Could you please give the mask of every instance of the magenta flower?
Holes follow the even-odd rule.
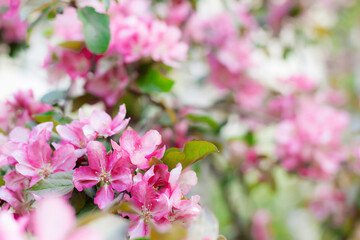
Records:
[[[139,173],[135,176],[134,181],[135,183],[131,191],[131,199],[126,194],[125,198],[129,199],[133,203],[135,208],[136,214],[128,214],[129,218],[133,221],[129,229],[129,234],[131,239],[143,237],[149,235],[149,225],[153,224],[158,227],[166,227],[170,222],[166,219],[171,209],[169,198],[166,194],[158,194],[156,189],[153,185],[149,185],[147,181],[143,177],[141,173]]]
[[[148,131],[145,135],[141,137],[133,130],[128,130],[124,131],[119,141],[121,149],[125,151],[129,156],[131,163],[135,165],[140,169],[145,169],[149,167],[149,160],[154,156],[160,159],[163,155],[165,150],[165,145],[162,149],[157,149],[161,142],[161,136],[158,131],[154,130]]]
[[[18,163],[15,167],[18,172],[23,175],[31,178],[30,187],[40,180],[46,178],[51,174],[61,171],[65,171],[72,170],[75,166],[77,158],[74,151],[74,147],[69,144],[62,146],[53,152],[53,157],[52,154],[52,149],[46,141],[46,137],[43,137],[34,142],[27,145],[22,149],[14,152],[13,156]]]
[[[126,111],[125,105],[124,104],[119,107],[119,111],[115,118],[112,120],[110,114],[109,116],[106,112],[99,110],[97,110],[93,111],[89,119],[89,123],[92,129],[98,133],[100,135],[106,137],[114,135],[122,131],[127,125],[130,119],[130,118],[125,119]]]
[[[24,217],[23,217],[19,219],[15,219],[13,214],[8,211],[4,210],[0,210],[0,232],[1,240],[25,240],[25,231],[28,218]]]
[[[130,190],[132,183],[132,176],[130,168],[123,167],[122,161],[116,157],[117,154],[108,155],[104,146],[100,142],[92,141],[87,145],[87,150],[89,166],[83,166],[75,170],[74,175],[74,185],[77,190],[81,191],[85,188],[89,188],[99,183],[101,184],[101,188],[97,193],[94,201],[99,207],[101,209],[105,208],[114,198],[114,194],[113,189],[119,192],[127,190],[128,191]]]

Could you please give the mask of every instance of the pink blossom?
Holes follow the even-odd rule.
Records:
[[[278,147],[277,148],[278,155],[285,168],[289,170],[298,170],[301,174],[317,178],[328,177],[333,174],[338,170],[340,162],[345,160],[346,155],[341,144],[341,136],[348,124],[349,120],[347,113],[333,108],[310,99],[304,99],[299,105],[296,116],[292,119],[285,120],[280,123],[278,127],[277,138]]]
[[[15,158],[18,163],[15,167],[18,172],[23,175],[31,178],[30,187],[40,180],[46,178],[51,174],[61,171],[66,171],[71,170],[75,167],[75,163],[77,159],[74,151],[74,147],[70,144],[64,145],[57,149],[52,153],[52,149],[46,141],[46,139],[42,134],[38,140],[27,145],[22,149],[17,150],[13,153],[13,157]]]
[[[97,137],[97,133],[92,129],[87,124],[80,121],[75,120],[70,123],[70,124],[63,125],[59,125],[55,128],[62,139],[62,142],[59,144],[52,144],[57,148],[64,144],[71,144],[76,148],[75,152],[77,157],[81,157],[82,155],[86,153],[86,147],[88,143],[88,142],[93,141]]]
[[[29,179],[13,170],[10,170],[4,177],[5,185],[0,188],[0,199],[5,201],[19,214],[28,213],[30,204],[32,198],[25,194],[24,190],[29,187]]]
[[[270,213],[264,210],[257,210],[254,214],[252,218],[251,234],[254,240],[269,240],[273,239],[270,230],[271,217]]]
[[[27,120],[33,120],[32,116],[36,114],[38,114],[49,111],[53,108],[49,104],[44,104],[34,99],[34,96],[32,90],[23,91],[21,90],[14,94],[12,98],[7,101],[11,113],[15,114],[16,124],[18,126],[24,126]]]
[[[96,231],[86,228],[87,227],[76,228],[76,219],[74,210],[67,201],[61,198],[47,197],[40,201],[38,206],[35,212],[32,217],[33,222],[34,233],[38,240],[48,240],[50,239],[55,240],[98,240],[103,239],[101,235]]]
[[[13,18],[17,16],[18,14],[19,9],[21,2],[21,0],[9,0],[9,6],[10,8],[8,12],[4,15],[3,14],[3,18],[7,19],[9,18]]]
[[[14,165],[17,163],[12,154],[17,150],[21,149],[28,144],[36,141],[40,138],[45,138],[46,141],[50,139],[53,126],[53,122],[46,122],[40,124],[36,126],[31,130],[21,127],[16,127],[9,133],[8,137],[8,141],[0,146],[0,166],[9,164]]]
[[[84,39],[82,22],[78,19],[76,11],[76,9],[72,7],[68,7],[66,8],[65,8],[62,14],[57,14],[56,16],[54,30],[54,34],[59,37],[65,40],[78,41],[83,41]]]
[[[110,27],[111,29],[111,42],[109,47],[110,51],[115,50],[119,54],[121,54],[125,63],[130,63],[136,61],[145,56],[149,54],[149,38],[150,30],[149,23],[143,19],[135,16],[123,17],[120,15],[112,18]]]
[[[91,70],[92,58],[96,62],[99,57],[94,57],[92,53],[88,49],[84,48],[78,52],[58,47],[53,49],[50,48],[51,51],[45,60],[44,66],[48,71],[50,76],[55,74],[55,77],[59,78],[63,77],[64,74],[68,74],[71,79],[74,80],[79,77],[84,79]],[[54,81],[59,79],[53,79]]]
[[[257,109],[261,107],[266,93],[264,87],[260,84],[254,81],[254,80],[249,79],[240,83],[238,89],[236,90],[235,97],[237,101],[242,108],[246,110],[253,110]]]
[[[127,129],[121,136],[119,141],[121,149],[128,154],[130,159],[131,163],[135,165],[140,169],[145,169],[149,167],[149,163],[150,159],[154,156],[160,159],[163,155],[165,150],[165,145],[163,148],[157,149],[161,142],[161,136],[158,131],[154,130],[148,131],[145,135],[141,137],[133,130]]]
[[[346,200],[345,195],[342,191],[335,188],[327,184],[319,184],[315,189],[314,194],[310,202],[310,208],[312,212],[319,221],[324,221],[330,218],[335,226],[340,226],[343,222],[346,215]]]
[[[26,223],[27,221],[23,218],[17,220],[15,219],[13,214],[8,211],[1,209],[0,214],[0,232],[1,240],[25,240],[25,231]]]
[[[130,119],[130,118],[125,119],[126,111],[125,105],[123,104],[119,107],[119,111],[115,118],[112,120],[110,114],[109,116],[106,112],[99,110],[94,110],[89,118],[89,123],[92,129],[100,135],[106,137],[114,135],[122,131],[127,125]]]
[[[159,194],[155,191],[156,187],[150,184],[145,180],[140,172],[134,178],[134,184],[131,191],[131,197],[130,201],[134,204],[137,214],[128,214],[129,218],[133,221],[129,229],[129,234],[131,239],[147,236],[149,233],[149,224],[151,223],[158,227],[164,227],[170,224],[166,217],[167,217],[171,209],[169,198],[166,194]],[[128,198],[127,196],[124,197]]]
[[[129,82],[129,79],[126,74],[125,69],[120,67],[116,67],[99,76],[95,76],[93,79],[88,79],[85,88],[87,91],[103,99],[107,106],[114,106],[117,102],[120,97],[125,93],[125,89]]]
[[[220,46],[225,43],[228,39],[232,39],[237,33],[236,27],[234,23],[230,14],[228,13],[221,13],[206,20],[196,14],[193,14],[187,23],[185,31],[187,36],[192,40],[198,43],[205,43],[216,47]]]
[[[87,148],[89,166],[83,166],[75,170],[74,175],[74,185],[77,190],[82,191],[84,187],[89,188],[100,182],[101,186],[100,190],[98,191],[94,200],[99,207],[101,209],[105,208],[114,198],[113,188],[118,192],[130,190],[132,182],[131,170],[123,166],[123,161],[117,158],[118,154],[112,154],[108,157],[105,147],[99,142],[93,141],[88,143]]]
[[[191,6],[190,2],[186,1],[182,1],[179,3],[175,2],[177,1],[172,1],[171,5],[168,9],[168,13],[166,15],[166,22],[171,25],[181,25],[191,13]]]
[[[155,20],[151,25],[150,35],[151,55],[153,60],[162,62],[167,65],[174,67],[179,67],[179,62],[183,61],[187,58],[187,54],[188,48],[187,44],[181,41],[181,31],[176,27],[172,26],[168,26],[163,22]]]
[[[225,66],[230,72],[235,74],[238,73],[243,72],[249,69],[253,64],[251,57],[251,46],[248,40],[235,40],[227,41],[219,50],[216,56],[219,62]]]

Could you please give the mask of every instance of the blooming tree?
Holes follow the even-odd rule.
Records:
[[[360,4],[356,1],[325,0],[311,1],[293,0],[275,1],[189,0],[0,0],[0,53],[3,58],[13,57],[15,62],[31,52],[33,46],[43,44],[42,71],[51,89],[39,99],[36,86],[27,90],[22,89],[5,97],[0,103],[0,239],[175,239],[213,240],[218,239],[270,240],[276,239],[360,239],[359,191],[360,157],[358,143],[358,49],[358,19],[360,15]]]

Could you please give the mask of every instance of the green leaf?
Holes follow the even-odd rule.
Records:
[[[194,141],[187,142],[184,147],[183,152],[175,148],[171,148],[166,151],[162,161],[168,166],[170,170],[176,167],[177,163],[181,163],[183,169],[202,159],[208,155],[208,154],[218,152],[217,147],[213,144],[209,142],[205,141],[200,141],[192,140]]]
[[[28,188],[28,192],[36,194],[38,196],[45,196],[51,194],[59,195],[63,195],[67,194],[72,191],[74,187],[73,182],[73,170],[69,170],[71,171],[63,172],[58,172],[51,175],[45,179],[41,180],[29,189]]]
[[[71,122],[71,119],[69,118],[64,117],[59,113],[55,111],[50,111],[36,115],[33,116],[33,117],[38,123],[49,122],[53,122],[54,124],[54,129],[57,125],[62,124],[66,124]]]
[[[101,54],[105,53],[108,47],[110,41],[110,37],[109,18],[106,14],[99,13],[95,11],[94,7],[85,7],[77,10],[78,18],[82,21],[83,25],[83,31],[85,39],[86,46],[88,47],[90,51],[96,54]]]
[[[41,102],[46,103],[52,105],[56,104],[57,103],[61,100],[64,100],[66,98],[67,92],[64,90],[55,90],[57,91],[53,91],[46,94],[41,98]]]
[[[66,41],[61,43],[60,42],[59,46],[64,48],[67,49],[77,52],[81,51],[82,50],[84,46],[84,42],[82,41]]]
[[[169,92],[171,89],[174,83],[174,81],[164,76],[158,71],[154,69],[149,69],[144,75],[140,76],[137,80],[137,84],[142,91],[146,93],[148,93]]]
[[[209,116],[201,115],[188,114],[186,117],[188,119],[194,122],[205,123],[209,126],[215,131],[217,131],[219,128],[219,124],[211,118]]]
[[[99,98],[89,93],[84,93],[86,94],[77,97],[73,99],[72,108],[72,112],[74,112],[78,110],[80,108],[85,104],[94,104],[98,102],[99,100]]]

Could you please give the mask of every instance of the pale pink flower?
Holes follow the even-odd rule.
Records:
[[[255,80],[247,79],[249,80],[245,80],[239,84],[238,89],[236,89],[235,96],[236,100],[243,109],[251,111],[252,110],[259,109],[262,105],[265,95],[266,94],[265,89],[262,85],[257,82],[253,81]]]
[[[310,206],[311,211],[319,221],[324,221],[330,219],[335,226],[340,226],[345,219],[346,213],[346,197],[344,193],[340,190],[336,189],[328,184],[320,184],[315,188],[314,193],[310,202]]]
[[[18,163],[15,167],[18,172],[23,175],[31,178],[30,187],[40,180],[46,178],[53,173],[61,171],[65,171],[72,170],[75,166],[77,158],[74,151],[74,147],[70,144],[64,145],[60,147],[53,152],[51,148],[47,142],[45,137],[42,134],[38,140],[27,145],[22,149],[15,151],[12,155]]]
[[[187,57],[188,45],[184,42],[181,41],[181,31],[177,27],[173,26],[167,26],[166,23],[156,20],[152,22],[151,27],[149,39],[150,43],[151,55],[153,60],[162,62],[167,65],[174,67],[177,67],[181,64],[178,62],[184,61]]]
[[[68,8],[64,8],[64,10],[62,14],[57,14],[55,19],[54,34],[64,40],[70,41],[82,41],[84,40],[83,31],[83,27],[82,22],[78,19],[76,11],[76,9],[72,7],[66,7]]]
[[[296,170],[304,175],[316,178],[321,178],[328,177],[337,172],[341,162],[345,160],[346,153],[341,144],[341,138],[342,134],[349,122],[349,117],[347,113],[310,99],[304,99],[299,105],[296,116],[292,119],[288,119],[281,122],[278,127],[277,138],[277,149],[278,155],[285,168],[289,170]]]
[[[36,126],[31,130],[21,127],[16,127],[9,133],[8,137],[8,141],[0,146],[0,166],[9,164],[10,165],[15,165],[17,162],[12,155],[15,151],[21,149],[28,144],[36,141],[40,138],[45,138],[46,141],[50,139],[53,126],[53,122],[46,122],[40,124]]]
[[[119,111],[115,118],[112,120],[110,114],[109,116],[106,112],[99,110],[94,110],[89,118],[89,124],[91,128],[101,136],[107,137],[110,136],[120,133],[127,125],[130,119],[131,118],[125,118],[126,113],[126,109],[124,104],[123,104],[119,106]]]
[[[25,228],[27,223],[27,219],[23,218],[17,219],[18,220],[15,219],[13,214],[7,211],[2,209],[0,212],[0,236],[1,240],[25,240]]]
[[[70,205],[67,201],[61,198],[51,197],[47,197],[40,201],[38,206],[35,212],[32,217],[34,233],[38,240],[50,240],[48,239],[57,240],[100,240],[104,238],[97,232],[91,229],[85,228],[87,227],[76,228],[76,218],[74,209]]]
[[[162,158],[165,150],[165,146],[159,149],[157,148],[161,143],[161,136],[158,131],[154,130],[148,131],[144,136],[140,137],[136,131],[128,129],[121,136],[119,141],[121,149],[128,154],[129,157],[132,164],[136,165],[140,169],[145,169],[149,167],[149,162],[153,156],[158,158]]]
[[[246,39],[239,40],[235,39],[236,40],[227,41],[219,50],[216,55],[219,62],[225,66],[230,72],[235,74],[243,72],[249,69],[253,64],[251,53],[252,53],[250,42]]]
[[[112,18],[110,26],[111,30],[111,42],[109,48],[110,53],[113,50],[122,56],[125,63],[130,63],[136,61],[145,56],[149,54],[149,39],[150,29],[149,22],[139,17],[133,16],[125,17],[125,18],[120,15]]]
[[[32,198],[25,194],[24,190],[29,187],[29,179],[13,170],[10,170],[4,177],[5,185],[0,188],[0,199],[5,201],[19,214],[28,213],[30,204]]]
[[[132,183],[132,178],[131,169],[124,167],[123,160],[119,159],[115,153],[108,156],[105,147],[99,142],[93,141],[88,143],[87,152],[89,166],[83,166],[75,170],[74,175],[74,185],[77,190],[81,191],[85,188],[89,188],[101,182],[101,189],[96,193],[95,202],[99,207],[101,209],[105,208],[114,198],[114,189],[119,192],[130,190]]]
[[[12,98],[7,101],[7,105],[9,106],[10,110],[11,113],[15,115],[16,123],[17,126],[24,126],[27,120],[33,120],[32,116],[38,114],[52,110],[51,106],[47,104],[44,104],[34,99],[33,91],[32,90],[22,91],[24,90],[19,90],[19,91],[14,94],[13,94]]]

